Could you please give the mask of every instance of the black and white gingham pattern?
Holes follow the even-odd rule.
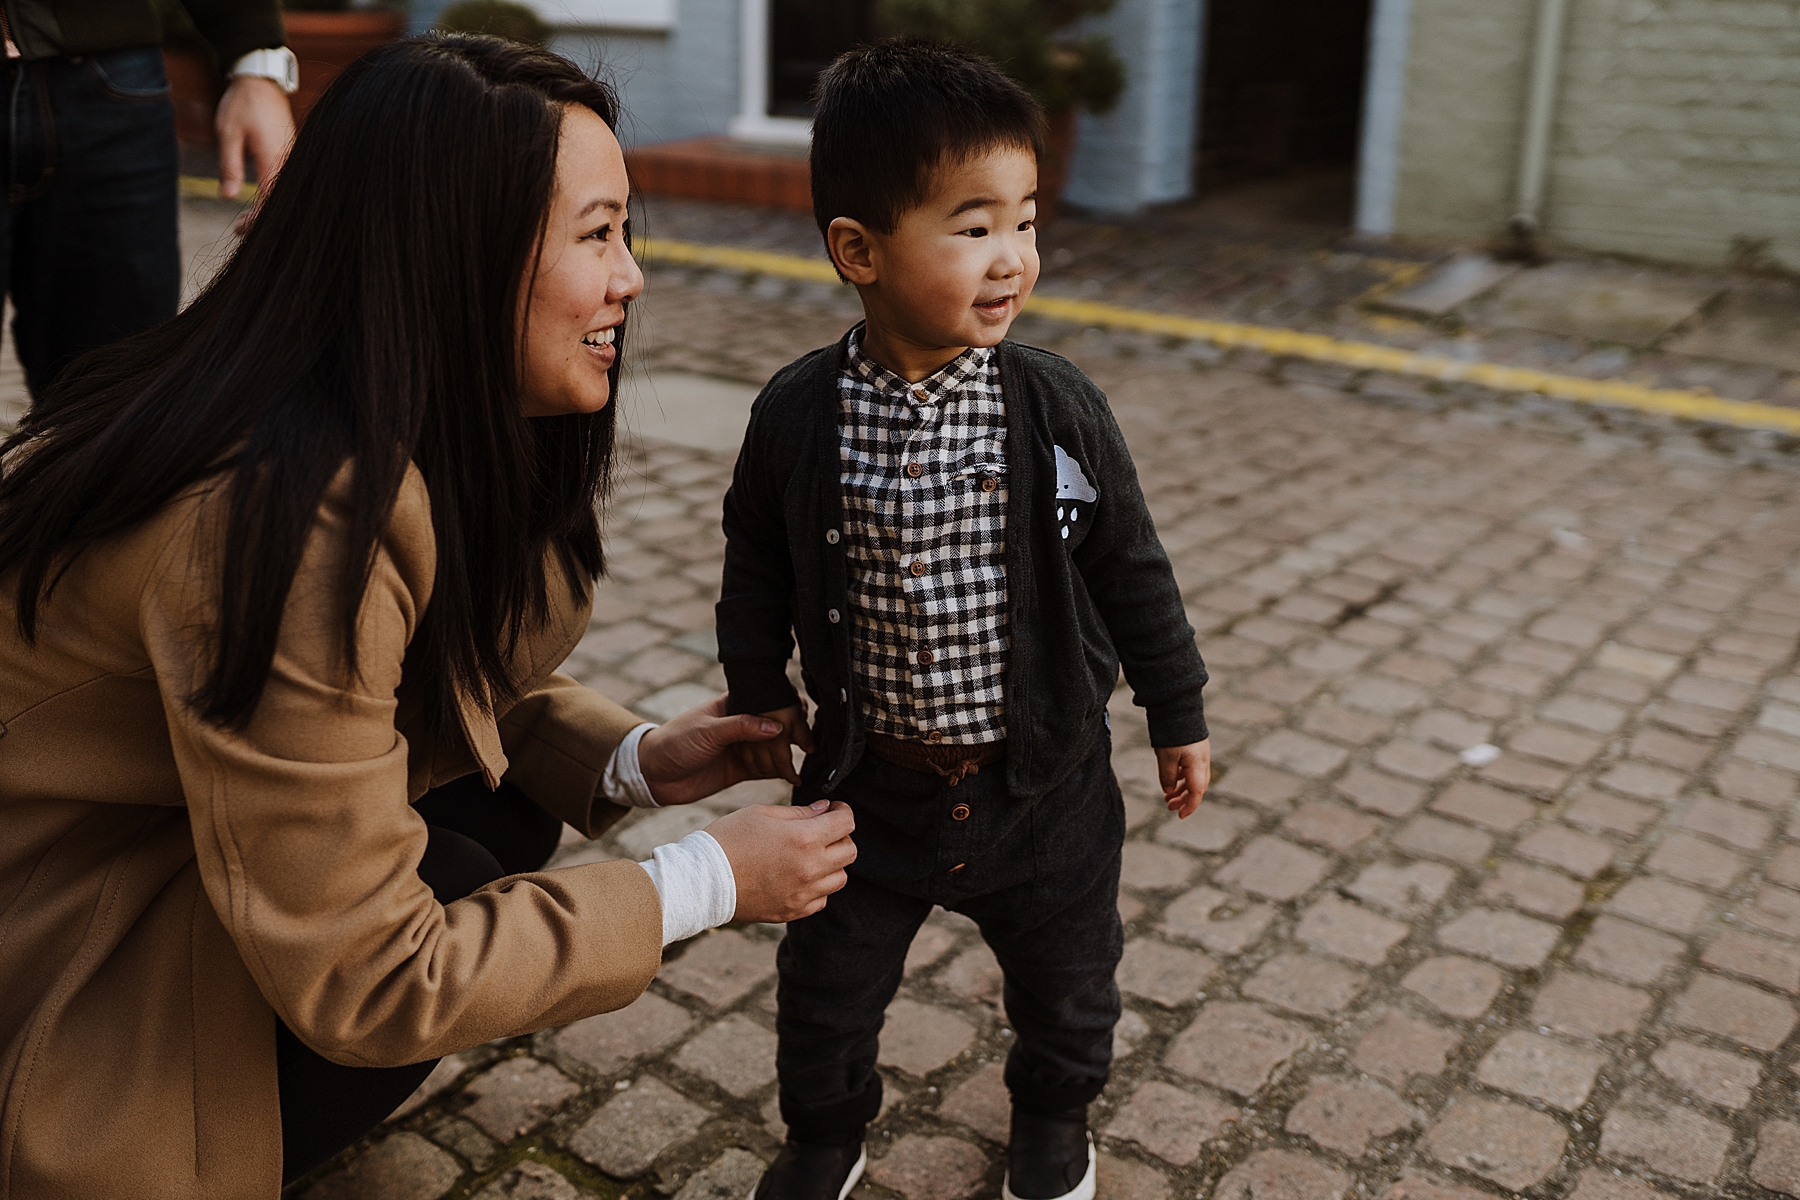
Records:
[[[853,337],[847,369],[839,376],[843,434],[840,449],[855,673],[868,729],[888,736],[953,744],[980,744],[1005,739],[1003,684],[1008,639],[1004,543],[1006,503],[1005,408],[992,349],[974,347],[917,385],[909,383],[861,354],[859,337]]]

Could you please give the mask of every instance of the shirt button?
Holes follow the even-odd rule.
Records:
[[[835,624],[840,622],[841,616],[839,610],[833,608],[828,610],[827,617],[829,622]]]
[[[825,534],[825,539],[828,544],[836,545],[840,539],[839,531],[835,529],[828,529]]]
[[[909,570],[912,575],[916,577],[921,576],[926,573],[929,568],[923,560],[914,560],[910,565]]]
[[[965,804],[959,804],[952,809],[950,814],[953,820],[959,821],[964,821],[968,819],[971,813],[969,806]]]
[[[991,493],[997,490],[998,484],[997,479],[991,477],[984,477],[981,482],[981,490],[985,493]]]
[[[912,391],[913,396],[920,401],[926,401],[930,398],[928,392],[922,388],[914,388]]]
[[[917,662],[922,665],[931,665],[935,660],[935,655],[930,649],[918,651],[917,658]]]
[[[938,743],[942,741],[944,736],[941,730],[930,730],[924,739],[929,743]]]
[[[906,465],[905,472],[910,478],[917,479],[921,477],[923,473],[923,469],[921,464],[914,462]]]

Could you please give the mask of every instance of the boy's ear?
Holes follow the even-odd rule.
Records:
[[[837,217],[832,220],[827,231],[828,250],[839,273],[849,284],[861,286],[874,283],[877,278],[872,256],[873,248],[869,232],[861,222],[849,217]]]

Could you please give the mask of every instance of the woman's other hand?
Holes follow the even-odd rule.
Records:
[[[806,754],[813,753],[815,745],[802,705],[796,704],[786,708],[763,714],[765,719],[779,723],[782,736],[740,746],[737,753],[743,761],[748,778],[780,778],[796,786],[801,782],[794,765],[790,746],[797,746]]]
[[[853,841],[854,819],[848,804],[821,800],[808,807],[752,806],[734,811],[705,829],[718,842],[730,861],[737,887],[736,921],[785,922],[807,916],[824,908],[828,896],[847,883],[845,869],[857,856]]]
[[[782,722],[753,714],[726,715],[727,696],[721,695],[711,702],[697,707],[644,734],[638,745],[639,767],[658,805],[676,805],[694,802],[747,779],[769,777],[755,773],[737,748],[760,749],[756,744],[769,742],[784,733]]]

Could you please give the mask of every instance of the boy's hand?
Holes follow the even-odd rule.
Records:
[[[760,715],[781,724],[783,733],[761,743],[741,743],[736,749],[750,778],[780,778],[795,786],[800,782],[789,747],[797,744],[803,752],[809,754],[814,751],[814,741],[801,704]]]
[[[1166,806],[1184,820],[1196,810],[1210,783],[1210,740],[1203,741],[1185,746],[1156,748],[1159,782],[1164,790]]]

